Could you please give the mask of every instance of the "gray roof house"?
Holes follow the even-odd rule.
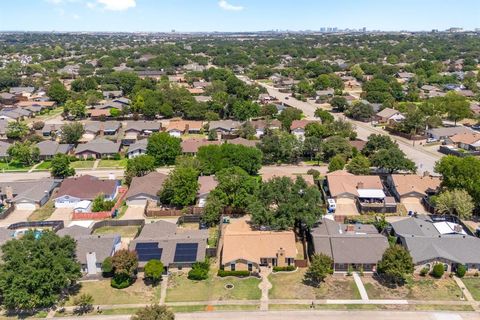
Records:
[[[214,130],[216,131],[229,133],[237,129],[241,126],[241,123],[237,121],[231,120],[221,120],[217,121],[210,121],[209,124],[209,130]]]
[[[60,236],[69,236],[76,240],[76,256],[78,261],[81,265],[81,271],[87,275],[95,275],[102,272],[101,266],[105,258],[112,256],[116,251],[120,249],[121,243],[121,236],[117,234],[110,235],[90,235],[91,229],[79,226],[73,226],[67,228],[61,229],[56,233]]]
[[[7,139],[6,134],[6,130],[8,123],[8,121],[3,119],[0,119],[0,140],[2,140]]]
[[[0,141],[0,160],[2,160],[8,158],[8,152],[7,154],[8,149],[11,145],[11,144],[6,142]]]
[[[443,140],[448,138],[457,134],[471,133],[475,133],[476,132],[471,129],[463,126],[459,126],[455,127],[451,127],[435,128],[427,130],[427,133],[428,137],[433,138],[439,140]]]
[[[142,139],[128,146],[127,156],[130,160],[130,158],[134,158],[138,156],[146,154],[147,149],[148,141],[147,139]]]
[[[47,159],[53,158],[55,154],[67,154],[72,150],[74,146],[71,144],[59,144],[58,142],[54,141],[46,140],[48,141],[44,141],[37,143],[37,147],[39,148],[40,154],[40,159],[44,160]]]
[[[419,215],[418,217],[411,217],[406,219],[391,223],[394,235],[398,237],[398,241],[410,252],[417,272],[426,267],[429,269],[436,263],[443,263],[446,271],[455,271],[459,264],[464,264],[469,272],[474,272],[480,270],[480,239],[470,235],[465,231],[461,225],[447,220],[433,219],[431,217]]]
[[[311,232],[314,252],[326,254],[332,258],[334,262],[334,272],[346,272],[350,267],[354,270],[362,268],[366,272],[375,272],[378,261],[380,261],[384,252],[389,246],[387,238],[379,233],[373,225],[361,225],[363,224],[349,225],[341,224],[327,218],[323,218]]]
[[[158,201],[157,193],[162,187],[164,183],[168,176],[164,174],[156,172],[152,172],[142,177],[134,177],[127,192],[125,199],[128,206],[142,206],[144,207],[149,200],[154,201]]]
[[[34,210],[45,204],[51,196],[53,190],[59,185],[59,181],[47,178],[47,179],[28,181],[0,182],[0,201],[5,201],[13,203],[18,210]]]
[[[139,265],[142,269],[146,263],[152,259],[160,259],[166,268],[179,267],[177,268],[189,267],[196,262],[205,260],[206,251],[208,236],[208,230],[191,230],[178,228],[176,224],[165,221],[159,221],[144,226],[139,236],[130,243],[130,250],[136,251],[139,259]]]
[[[113,156],[119,152],[121,144],[118,142],[116,143],[106,139],[100,138],[88,142],[84,144],[79,144],[76,149],[75,154],[78,158],[88,158],[90,157],[98,159],[104,157],[108,157]]]

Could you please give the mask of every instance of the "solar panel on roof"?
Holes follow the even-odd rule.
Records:
[[[198,243],[178,243],[176,246],[174,258],[174,262],[195,262],[196,260],[198,248]]]
[[[153,243],[137,243],[135,247],[135,249],[137,253],[139,261],[145,262],[154,259],[160,260],[162,255],[162,248],[159,248],[157,242]]]

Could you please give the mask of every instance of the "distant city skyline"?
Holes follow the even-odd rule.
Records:
[[[298,0],[294,1],[286,0],[23,0],[21,1],[0,1],[0,31],[72,31],[169,32],[173,30],[180,32],[245,32],[276,30],[289,30],[293,31],[306,30],[318,31],[329,28],[365,30],[399,31],[418,31],[443,30],[453,27],[457,27],[469,30],[480,28],[480,0],[400,0],[394,1],[372,0],[334,0],[324,1]]]

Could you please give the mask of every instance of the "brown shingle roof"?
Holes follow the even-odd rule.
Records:
[[[331,196],[334,197],[344,194],[351,194],[358,197],[357,187],[361,185],[361,189],[379,189],[383,190],[383,186],[379,176],[354,175],[342,170],[338,170],[327,174],[327,180]]]
[[[437,190],[440,186],[441,181],[439,177],[425,176],[411,175],[395,174],[391,176],[395,188],[400,196],[413,192],[426,195],[428,190],[433,191]]]
[[[70,178],[64,180],[59,189],[57,194],[57,198],[62,196],[67,195],[78,198],[88,200],[92,200],[100,194],[110,195],[113,194],[117,186],[117,180],[101,180],[95,177],[88,175],[78,177]]]
[[[202,146],[211,145],[219,145],[223,142],[219,141],[211,141],[203,139],[189,139],[181,142],[182,152],[185,153],[197,153],[199,148]]]
[[[205,194],[207,194],[214,189],[218,185],[218,181],[215,178],[215,176],[201,176],[198,178],[199,188],[198,194],[200,195]]]
[[[157,197],[157,193],[162,187],[164,183],[168,176],[164,174],[156,172],[152,172],[142,177],[135,177],[133,178],[129,189],[126,195],[127,201],[131,197],[138,196],[136,195],[143,194],[148,195],[154,198]]]

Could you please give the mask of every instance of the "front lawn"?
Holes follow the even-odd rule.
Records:
[[[214,275],[217,271],[213,269],[208,280],[200,281],[193,281],[188,279],[186,273],[181,272],[172,274],[169,278],[166,300],[168,302],[193,301],[228,300],[259,300],[261,296],[261,292],[258,286],[261,279],[249,277],[244,279],[235,277],[220,278]],[[228,284],[234,285],[232,289],[228,289],[224,287]]]
[[[71,167],[77,169],[88,169],[93,168],[95,161],[93,160],[78,160],[80,161],[75,161],[70,164]]]
[[[469,291],[473,297],[476,301],[480,301],[480,278],[476,277],[477,278],[463,278],[462,280],[466,287]]]
[[[27,171],[31,169],[33,167],[31,166],[26,166],[22,164],[15,161],[13,161],[8,163],[6,162],[0,162],[0,172],[3,171]]]
[[[269,297],[272,299],[342,299],[360,299],[360,295],[352,277],[338,277],[330,276],[317,288],[303,284],[303,280],[306,269],[299,269],[295,272],[280,272],[270,275],[269,279],[272,284],[272,288],[269,293]]]
[[[51,168],[51,161],[44,161],[38,165],[35,169],[36,170],[50,170]]]
[[[417,277],[400,287],[390,288],[380,283],[372,278],[366,277],[362,279],[370,299],[399,299],[422,300],[443,300],[447,301],[460,300],[462,295],[461,291],[453,279],[447,278],[439,279]]]
[[[74,297],[84,293],[92,295],[93,299],[93,304],[98,305],[111,305],[130,304],[153,303],[158,303],[160,296],[160,284],[155,287],[145,285],[142,279],[139,278],[134,284],[127,288],[123,289],[115,289],[110,286],[110,281],[109,279],[97,281],[83,282],[79,284],[81,286],[79,292],[75,295],[70,297],[65,306],[73,306]]]
[[[123,159],[119,160],[100,160],[98,167],[101,168],[122,168],[126,167],[127,161],[127,159]]]
[[[133,238],[137,235],[139,227],[137,226],[107,226],[96,229],[93,233],[93,234],[99,235],[112,234],[117,234],[121,235],[122,238]]]

